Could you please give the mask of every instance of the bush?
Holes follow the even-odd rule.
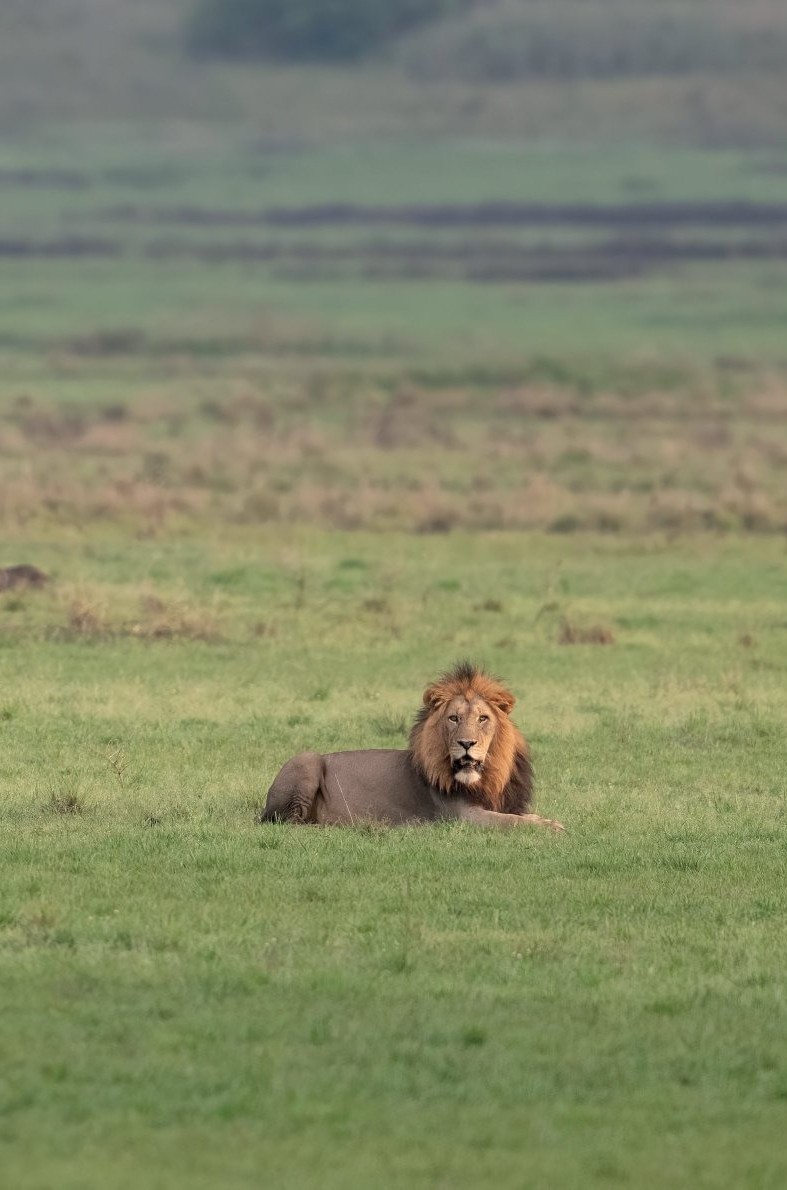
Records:
[[[196,52],[209,55],[277,58],[287,60],[346,60],[360,57],[378,48],[390,39],[411,29],[468,7],[472,0],[199,0],[186,28],[189,45]]]

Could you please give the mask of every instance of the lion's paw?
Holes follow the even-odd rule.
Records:
[[[566,829],[562,823],[556,820],[544,818],[540,818],[538,825],[545,827],[556,833],[564,833]]]

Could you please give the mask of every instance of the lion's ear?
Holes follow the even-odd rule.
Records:
[[[516,697],[510,692],[502,688],[488,700],[504,714],[509,715],[516,703]]]
[[[444,704],[447,700],[445,692],[441,685],[435,683],[426,688],[423,695],[423,702],[425,706],[434,709]]]

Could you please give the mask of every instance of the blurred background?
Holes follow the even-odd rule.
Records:
[[[555,532],[735,529],[781,533],[787,522],[784,368],[787,307],[787,7],[772,0],[399,0],[3,0],[0,13],[0,397],[6,527],[101,521],[154,531],[207,522],[417,530],[540,528]]]

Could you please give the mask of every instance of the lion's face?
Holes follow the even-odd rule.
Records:
[[[514,804],[518,813],[528,803],[532,781],[527,744],[511,721],[510,714],[516,702],[513,694],[499,681],[468,662],[459,662],[455,668],[427,687],[423,695],[423,705],[410,731],[410,748],[414,764],[429,784],[447,795],[457,792],[457,786],[464,787],[467,797],[488,809],[509,811]]]
[[[470,786],[479,782],[487,755],[494,739],[497,717],[493,708],[472,690],[465,694],[452,698],[443,709],[442,726],[446,747],[455,781],[461,784]]]

